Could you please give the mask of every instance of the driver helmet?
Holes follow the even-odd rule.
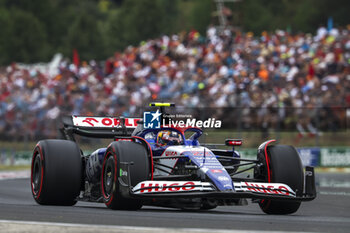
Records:
[[[181,135],[177,132],[168,130],[163,130],[165,131],[160,131],[157,136],[157,145],[161,146],[170,145],[179,145],[182,143],[182,139]]]

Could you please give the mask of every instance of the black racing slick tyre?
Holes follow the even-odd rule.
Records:
[[[101,184],[101,189],[103,200],[107,207],[114,210],[139,210],[142,206],[142,201],[135,199],[123,197],[118,179],[123,171],[121,169],[121,163],[130,163],[129,168],[129,173],[131,185],[134,186],[140,182],[149,179],[150,171],[148,152],[142,144],[130,141],[117,141],[110,144],[106,151],[102,167]]]
[[[32,159],[31,172],[31,188],[33,197],[38,204],[45,205],[59,205],[70,206],[76,204],[80,191],[82,175],[82,163],[80,150],[76,143],[68,140],[41,140],[35,147]]]
[[[282,183],[286,184],[291,187],[291,189],[295,191],[297,196],[302,196],[304,184],[304,180],[303,167],[298,153],[293,146],[283,145],[271,145],[273,146],[268,146],[266,150],[268,158],[268,161],[265,161],[267,167],[267,162],[269,169],[265,169],[265,178],[267,182],[278,183]],[[301,202],[299,201],[291,201],[261,200],[259,203],[260,207],[263,211],[268,214],[291,214],[295,212],[299,209]],[[267,178],[270,177],[270,180]]]
[[[203,199],[202,202],[202,204],[200,208],[202,210],[208,210],[215,209],[218,205],[218,204],[217,200],[213,199]]]

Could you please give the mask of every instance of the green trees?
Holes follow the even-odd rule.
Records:
[[[108,20],[107,23],[108,42],[112,49],[121,49],[129,45],[137,45],[141,40],[158,37],[162,34],[163,28],[166,28],[165,22],[166,16],[164,9],[161,4],[161,1],[153,0],[155,1],[143,0],[125,0],[121,8],[114,12]]]
[[[201,33],[205,33],[206,29],[211,22],[213,9],[214,11],[215,9],[214,4],[212,0],[194,0],[193,3],[193,7],[190,12],[188,19],[189,27],[191,27],[191,29],[195,29],[201,32]]]
[[[77,49],[81,58],[84,60],[89,59],[105,59],[105,41],[102,35],[102,30],[98,27],[98,23],[93,16],[85,12],[77,17],[72,23],[69,27],[64,41],[64,45],[61,51],[65,54],[70,54],[73,49]]]
[[[23,11],[19,9],[13,9],[8,12],[1,10],[0,25],[1,28],[0,33],[1,40],[0,47],[1,54],[0,58],[0,62],[3,63],[10,61],[16,61],[30,63],[45,60],[47,59],[48,53],[47,35],[43,25],[35,16],[29,12]]]
[[[0,66],[8,64],[14,61],[27,63],[48,61],[55,53],[60,52],[71,58],[73,48],[77,49],[82,60],[97,59],[104,59],[112,55],[115,50],[122,50],[129,45],[137,45],[141,41],[186,30],[196,29],[204,34],[208,24],[219,21],[212,15],[216,8],[214,0],[78,0],[0,0]],[[264,30],[286,29],[290,28],[294,31],[314,32],[320,24],[326,24],[328,17],[333,17],[335,26],[350,24],[348,14],[350,0],[339,0],[335,3],[330,0],[244,0],[237,3],[224,3],[229,7],[241,15],[239,22],[235,21],[235,25],[240,25],[243,30],[258,33]]]
[[[10,60],[8,53],[9,48],[8,47],[7,41],[8,41],[11,29],[8,25],[10,25],[10,20],[9,13],[3,9],[0,9],[0,64],[3,64]]]
[[[326,25],[328,17],[333,17],[336,26],[344,26],[350,23],[347,11],[348,12],[350,8],[350,1],[346,0],[340,0],[335,2],[331,0],[295,0],[291,1],[287,0],[245,0],[239,3],[241,6],[243,16],[243,20],[242,24],[244,29],[253,31],[258,33],[264,30],[285,29],[290,28],[295,32],[301,31],[314,33],[320,24]]]

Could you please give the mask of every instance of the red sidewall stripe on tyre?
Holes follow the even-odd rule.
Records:
[[[32,193],[33,193],[36,200],[39,199],[42,191],[43,180],[44,174],[44,162],[43,157],[42,150],[39,144],[37,144],[36,147],[37,149],[38,147],[39,151],[35,150],[33,156],[32,160],[31,173],[31,185]],[[40,185],[39,189],[37,193],[34,191],[33,184],[33,166],[34,160],[36,157],[38,151],[41,159],[41,165],[40,163],[41,168],[41,172]]]
[[[266,162],[268,177],[268,183],[271,183],[271,175],[270,164],[270,160],[267,153],[267,148],[269,144],[276,141],[277,140],[271,140],[267,142],[264,149],[265,158]],[[271,203],[271,200],[268,200],[264,207],[264,209],[268,208]],[[261,204],[262,204],[266,201],[264,200],[265,199],[261,200]]]
[[[270,160],[267,153],[267,148],[269,144],[276,141],[277,140],[271,140],[267,142],[264,149],[266,164],[267,164],[268,176],[268,182],[271,183],[271,175],[270,164]]]
[[[111,203],[114,197],[114,195],[113,188],[109,197],[105,194],[104,187],[104,181],[103,183],[104,177],[104,170],[106,161],[110,154],[112,154],[111,152],[107,152],[104,158],[104,160],[102,168],[101,180],[102,194],[105,199],[109,201],[105,203],[107,206]],[[115,160],[115,168],[114,181],[112,182],[116,182],[117,180],[117,161],[116,154],[114,151],[113,156]],[[115,183],[111,184],[114,185],[114,184]]]
[[[150,152],[151,170],[151,180],[153,180],[154,167],[153,160],[153,154],[150,144],[143,138],[136,136],[134,136],[132,137],[143,141],[147,144],[148,148],[148,149]]]

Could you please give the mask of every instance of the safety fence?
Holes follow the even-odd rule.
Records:
[[[165,110],[171,117],[173,121],[195,119],[203,121],[216,120],[221,121],[220,128],[215,127],[215,130],[228,130],[237,132],[239,134],[246,132],[259,132],[261,137],[265,139],[269,138],[272,133],[276,133],[277,139],[281,139],[284,132],[297,132],[304,137],[311,135],[314,140],[313,146],[319,147],[328,146],[341,146],[332,144],[321,144],[322,134],[332,133],[336,134],[349,131],[350,119],[350,109],[346,107],[301,107],[297,108],[293,107],[222,107],[218,108],[214,107],[186,107],[166,108]],[[54,118],[48,118],[48,114],[41,113],[42,117],[36,117],[31,115],[19,114],[19,118],[2,115],[0,113],[0,141],[17,142],[27,142],[36,141],[49,138],[56,138],[60,136],[59,130],[62,126],[62,117],[70,115],[70,113],[62,112]],[[155,108],[136,108],[131,112],[126,112],[122,114],[115,114],[116,117],[122,115],[129,116],[142,117],[145,111],[155,111]],[[101,113],[95,115],[109,115]],[[79,115],[86,115],[83,112]],[[349,137],[345,138],[348,142]]]

